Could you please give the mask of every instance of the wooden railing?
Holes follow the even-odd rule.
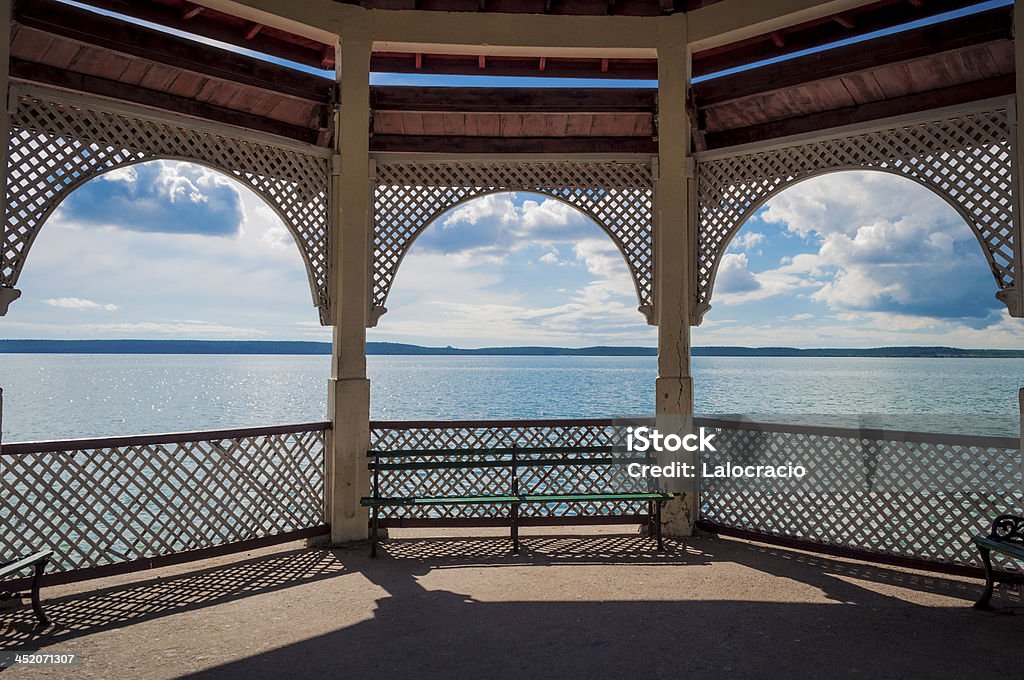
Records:
[[[0,549],[5,554],[26,553],[43,546],[55,549],[53,582],[132,570],[326,533],[324,486],[327,422],[272,427],[8,444],[0,448]],[[969,539],[986,529],[995,515],[1022,511],[1021,452],[1017,438],[903,432],[698,418],[694,425],[714,430],[717,452],[704,454],[700,464],[801,465],[809,472],[804,478],[703,478],[699,480],[700,521],[707,528],[842,549],[864,554],[967,567],[976,563]],[[622,447],[626,427],[652,421],[594,419],[522,421],[379,421],[371,423],[371,448],[413,452],[431,449],[500,449],[509,445],[564,448],[561,457],[586,456],[588,447]],[[589,465],[581,460],[580,466],[553,466],[550,476],[540,466],[533,487],[568,492],[588,492],[638,483],[618,464]],[[534,524],[557,523],[559,516],[593,517],[595,521],[638,521],[646,510],[639,504],[611,502],[537,507]],[[396,510],[395,524],[486,524],[486,510],[452,507],[435,509],[430,516]],[[494,480],[485,472],[470,480],[441,472],[407,482],[440,497],[469,482],[485,490]]]
[[[243,547],[325,533],[324,474],[325,434],[331,423],[318,423],[210,431],[4,444],[0,450],[0,545],[4,554],[25,553],[46,546],[55,551],[51,569],[60,572],[106,574],[138,568],[184,555],[201,556],[224,550],[226,546]]]

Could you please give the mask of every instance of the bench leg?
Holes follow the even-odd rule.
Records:
[[[370,558],[376,558],[377,554],[378,532],[379,522],[378,513],[378,509],[376,505],[374,505],[371,511],[371,547]]]
[[[664,552],[664,547],[662,531],[662,509],[663,501],[656,501],[655,526],[655,534],[657,542],[657,548],[659,552]]]
[[[41,580],[48,560],[44,560],[35,564],[34,574],[31,589],[31,601],[33,610],[40,623],[45,626],[50,623],[41,606],[40,594]]]
[[[519,529],[519,509],[518,505],[514,504],[511,507],[511,536],[513,544],[513,553],[518,555],[520,552]]]
[[[985,567],[986,583],[985,588],[981,597],[974,605],[975,608],[985,610],[991,609],[990,602],[994,588],[994,579],[989,549],[984,547],[978,547]]]

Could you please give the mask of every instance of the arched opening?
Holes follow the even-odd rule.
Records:
[[[258,193],[224,173],[196,163],[158,160],[127,165],[96,176],[67,195],[40,230],[18,285],[24,293],[0,323],[4,339],[34,339],[164,341],[171,345],[106,345],[96,354],[80,354],[82,345],[66,355],[1,355],[5,387],[4,438],[14,440],[176,431],[315,420],[323,416],[322,378],[328,367],[327,357],[239,356],[252,348],[236,345],[183,346],[177,341],[328,340],[309,301],[307,269],[291,232]]]
[[[736,346],[776,349],[732,351],[746,356],[696,356],[695,362],[697,408],[701,412],[759,414],[763,417],[831,415],[849,417],[854,424],[901,430],[959,431],[1005,435],[1015,431],[1017,376],[1024,376],[1024,358],[988,359],[981,350],[1022,348],[1024,331],[994,296],[995,286],[987,260],[963,214],[928,188],[906,178],[875,171],[844,171],[821,175],[792,184],[766,201],[735,234],[720,262],[712,295],[712,308],[694,334],[694,346]],[[832,357],[781,351],[785,348],[830,348]],[[959,363],[942,357],[962,354],[970,356]],[[863,420],[872,413],[892,416]]]
[[[625,259],[610,236],[586,213],[555,197],[524,192],[498,192],[472,198],[443,213],[419,234],[404,260],[388,301],[389,312],[369,335],[369,341],[415,344],[448,350],[449,355],[369,356],[373,417],[386,419],[595,417],[648,411],[656,362],[654,356],[608,356],[609,351],[589,350],[585,356],[522,347],[569,348],[629,345],[653,349],[657,336],[637,310],[636,288]],[[453,350],[519,346],[514,355],[465,355]],[[392,350],[370,344],[370,352]]]
[[[140,171],[149,177],[153,168],[175,168],[192,167],[205,169],[206,184],[211,184],[210,177],[232,186],[236,184],[261,201],[264,209],[271,211],[298,247],[304,263],[314,304],[319,304],[320,292],[317,285],[317,276],[302,239],[277,203],[269,196],[246,185],[224,169],[196,159],[165,156],[158,159],[151,158],[130,159],[111,164],[102,162],[94,168],[88,165],[76,169],[75,164],[90,160],[86,154],[75,161],[65,161],[56,176],[38,180],[35,190],[27,192],[29,196],[47,197],[47,201],[39,205],[18,205],[17,210],[24,225],[14,225],[16,229],[28,228],[27,238],[17,249],[21,252],[13,262],[4,262],[4,282],[8,284],[16,282],[31,250],[43,227],[68,197],[76,193],[79,188],[101,178],[123,182],[132,186]],[[187,214],[173,217],[173,221],[153,225],[151,230],[159,232],[187,232],[190,222]],[[132,204],[128,197],[120,197],[123,209],[138,211],[139,207]],[[188,207],[188,200],[180,200],[176,208]],[[31,184],[18,188],[19,192],[30,188]],[[167,189],[181,191],[181,185]],[[205,214],[206,221],[216,215]],[[78,191],[78,201],[82,200],[83,194]],[[7,266],[13,266],[13,273],[6,270]],[[188,194],[179,198],[189,199]],[[94,192],[86,192],[88,198]]]

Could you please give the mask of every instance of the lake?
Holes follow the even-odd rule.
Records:
[[[0,354],[0,386],[5,390],[2,435],[5,442],[238,427],[322,420],[325,416],[329,356]],[[790,420],[899,429],[1017,436],[1019,428],[1017,390],[1024,382],[1024,359],[696,357],[693,361],[697,412],[701,414],[743,414],[759,420]],[[369,356],[367,369],[372,382],[372,417],[376,419],[453,419],[651,416],[657,359],[648,357]]]

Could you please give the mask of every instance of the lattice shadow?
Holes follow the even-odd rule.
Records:
[[[44,630],[38,626],[30,608],[13,611],[7,620],[0,619],[0,649],[24,648],[26,644],[49,644],[109,629],[127,626],[170,615],[202,608],[334,577],[350,571],[332,551],[300,549],[176,576],[149,580],[48,600],[44,589],[44,607],[54,625]]]
[[[937,574],[901,570],[883,565],[840,560],[835,558],[740,541],[720,541],[728,547],[714,551],[721,557],[776,576],[798,580],[818,588],[831,595],[848,586],[850,580],[890,586],[935,595],[973,601],[981,595],[983,580],[964,580]],[[1010,608],[1024,608],[1024,598],[1018,590],[996,586],[1000,600],[997,605]],[[850,601],[844,596],[834,598],[841,601]]]
[[[574,535],[521,536],[521,554],[512,555],[510,538],[497,536],[477,537],[400,538],[391,539],[381,544],[381,551],[385,559],[408,560],[429,564],[435,568],[478,566],[501,566],[539,564],[617,564],[670,565],[707,564],[710,556],[704,551],[670,539],[665,540],[666,549],[664,553],[658,553],[654,539],[637,534],[596,536]]]

